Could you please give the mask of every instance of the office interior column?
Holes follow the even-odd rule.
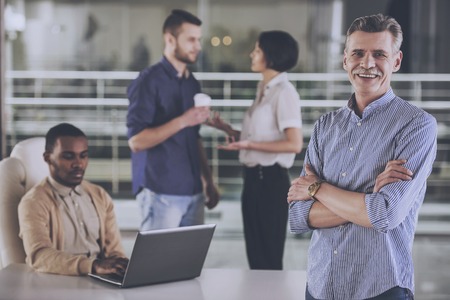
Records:
[[[5,124],[4,116],[5,86],[5,29],[4,12],[5,2],[4,0],[0,0],[0,159],[3,159],[6,155],[6,140],[5,129],[4,122]]]

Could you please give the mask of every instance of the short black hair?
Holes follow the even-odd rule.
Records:
[[[173,36],[177,37],[179,33],[179,30],[183,23],[188,23],[199,26],[202,24],[202,21],[191,13],[184,10],[178,9],[174,9],[171,13],[166,19],[163,25],[163,33],[170,32]]]
[[[59,137],[65,136],[78,137],[83,137],[87,138],[83,131],[71,124],[67,123],[61,123],[51,128],[50,128],[45,137],[45,151],[48,152],[52,152],[54,148],[56,141]]]
[[[388,31],[392,34],[394,43],[394,49],[397,53],[399,51],[403,40],[403,33],[400,24],[392,17],[386,15],[380,14],[376,14],[374,15],[364,16],[355,19],[352,23],[348,29],[346,34],[345,49],[346,51],[348,41],[351,34],[356,31],[360,31],[374,33],[379,32]]]
[[[269,68],[279,72],[284,72],[292,68],[297,64],[299,52],[298,42],[288,33],[283,31],[276,30],[274,31],[269,31],[261,32],[258,39],[259,48],[263,51],[267,66]]]

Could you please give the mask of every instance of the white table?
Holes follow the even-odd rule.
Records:
[[[299,300],[304,299],[306,280],[306,271],[264,271],[233,269],[204,269],[200,277],[190,280],[123,289],[93,279],[85,276],[68,276],[38,273],[23,264],[12,264],[0,271],[0,300],[19,300],[44,300],[60,299],[69,300],[88,300],[92,299],[105,300],[151,299],[160,300],[170,299],[195,300],[269,300],[279,299],[288,300],[292,299]]]

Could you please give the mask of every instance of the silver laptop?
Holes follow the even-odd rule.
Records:
[[[166,229],[138,232],[125,274],[123,279],[113,275],[107,275],[89,274],[89,276],[117,285],[123,288],[135,286],[191,279],[200,276],[209,247],[216,225],[214,224],[207,224]]]

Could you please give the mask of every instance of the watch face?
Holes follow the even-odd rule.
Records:
[[[319,188],[321,183],[322,182],[315,182],[308,187],[308,192],[309,196],[313,197]]]
[[[311,184],[308,188],[308,192],[310,196],[313,196],[313,194],[316,188],[317,183],[315,183]]]

